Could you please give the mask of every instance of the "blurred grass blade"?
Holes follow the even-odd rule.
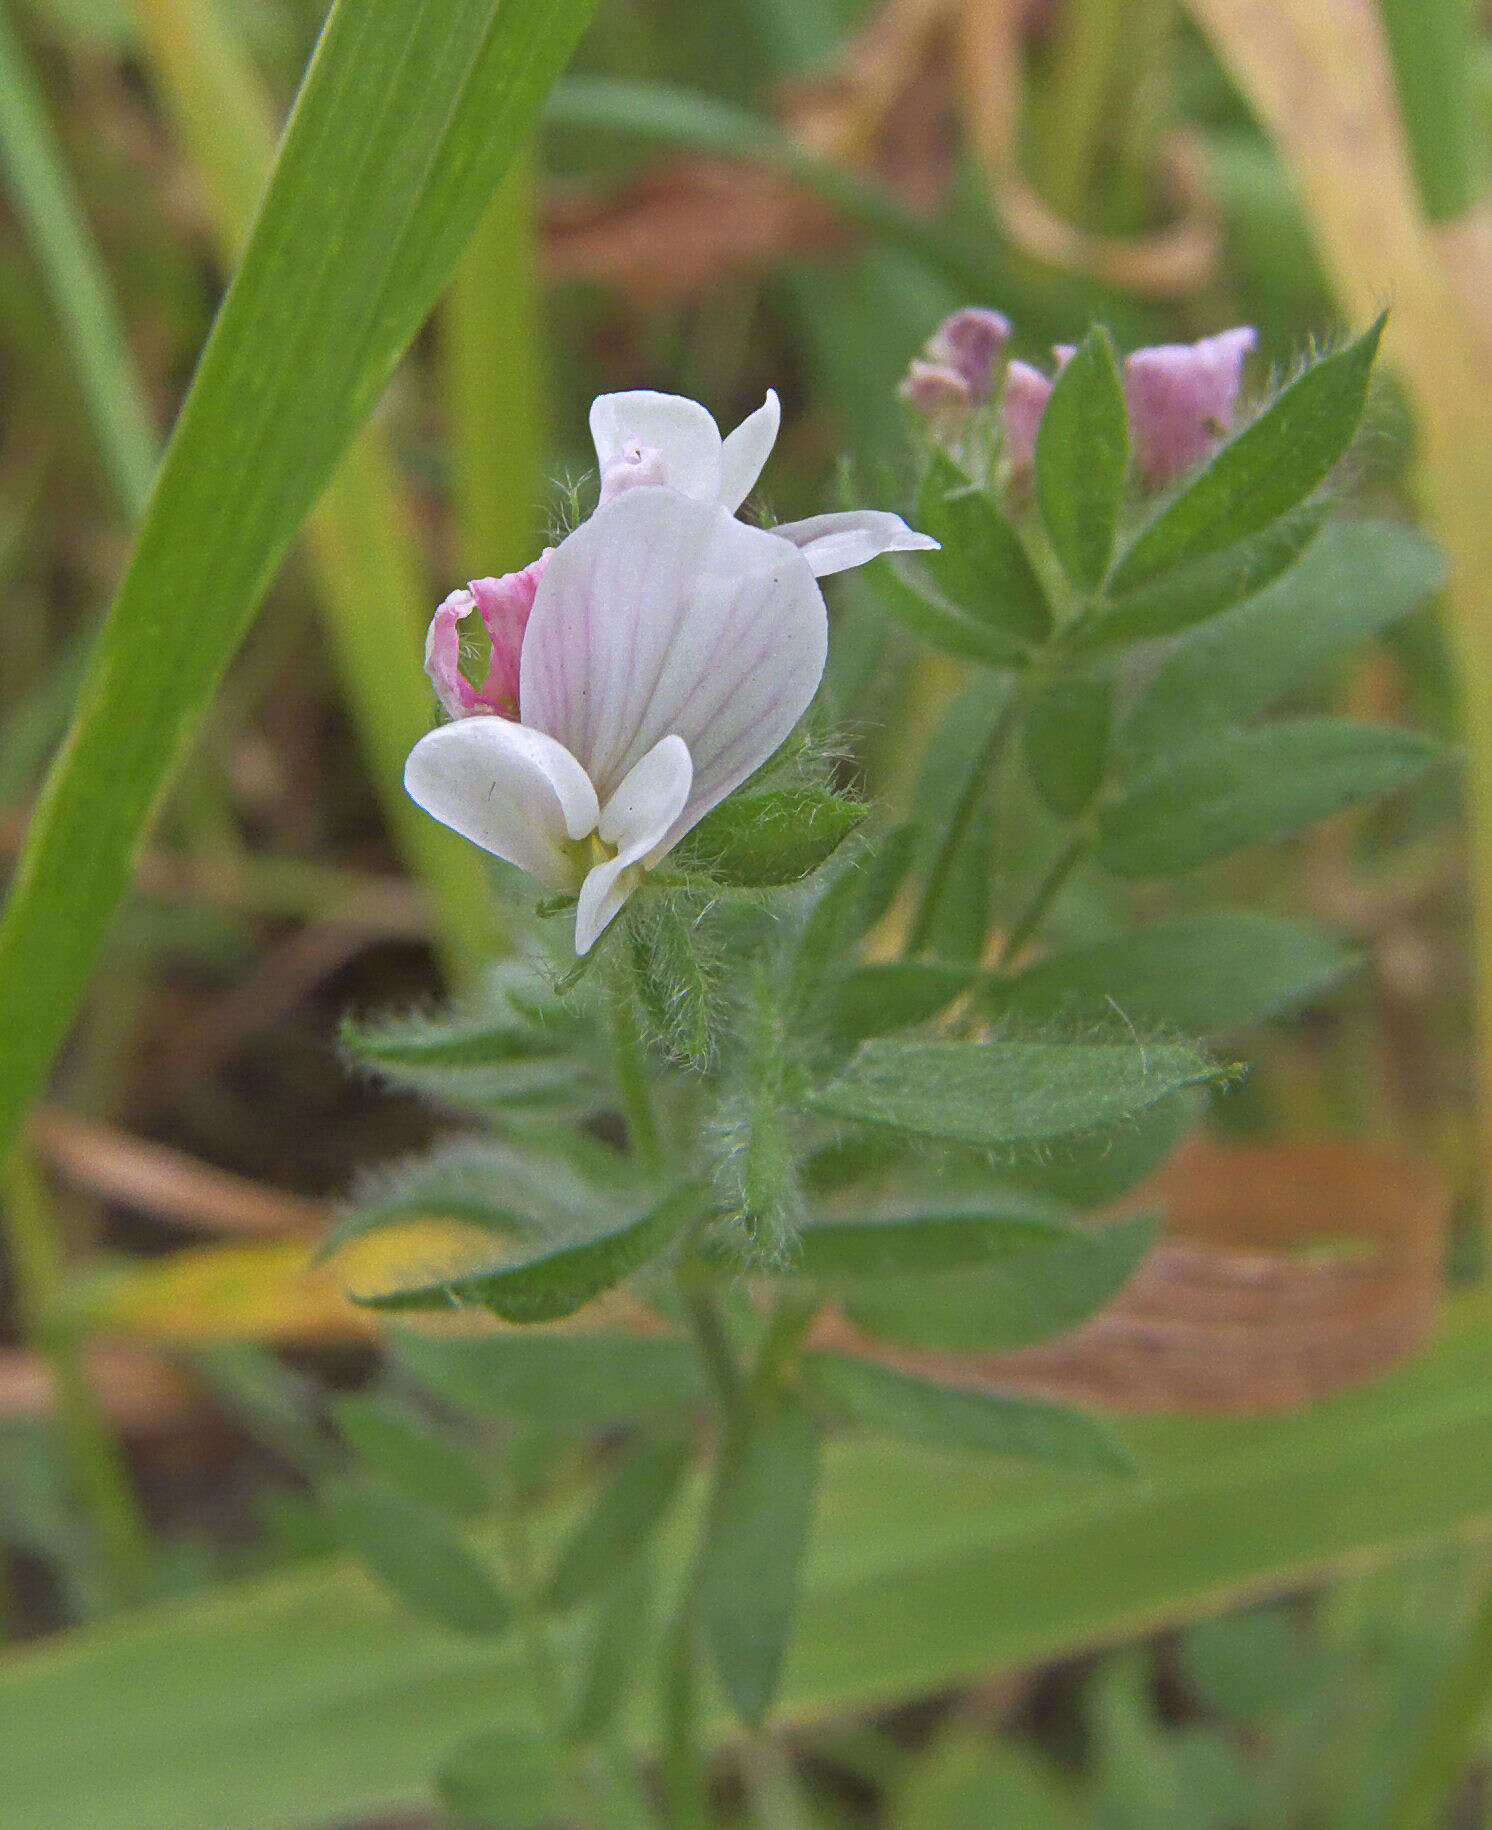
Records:
[[[332,10],[293,114],[240,270],[224,301],[172,439],[134,555],[98,647],[69,739],[45,787],[0,927],[0,1018],[8,1041],[0,1074],[0,1150],[6,1146],[65,1032],[127,881],[134,847],[285,549],[453,268],[462,246],[583,25],[589,7],[560,0],[343,0]]]
[[[454,567],[459,578],[503,573],[527,565],[541,547],[543,530],[539,489],[546,449],[548,381],[534,203],[534,160],[523,156],[506,177],[472,235],[441,311],[441,358],[455,528]]]
[[[1433,223],[1458,217],[1473,207],[1481,188],[1481,149],[1473,90],[1477,50],[1472,7],[1464,0],[1377,0],[1423,213]]]
[[[131,523],[142,514],[157,467],[157,443],[150,416],[105,277],[22,50],[13,33],[6,11],[0,8],[0,152],[12,201],[25,226],[69,351],[110,480]]]
[[[1480,1298],[1459,1304],[1434,1348],[1397,1374],[1280,1417],[1130,1419],[1124,1432],[1147,1476],[1143,1482],[1081,1482],[1068,1472],[872,1441],[838,1441],[826,1453],[799,1617],[775,1713],[783,1726],[864,1712],[1162,1628],[1397,1555],[1442,1535],[1485,1531],[1492,1522],[1492,1372]],[[141,1824],[200,1830],[236,1825],[347,1823],[406,1813],[426,1795],[429,1774],[465,1736],[522,1729],[531,1711],[530,1675],[519,1636],[484,1643],[420,1623],[346,1565],[321,1562],[13,1653],[0,1666],[0,1830],[137,1830]],[[535,1520],[535,1556],[550,1555],[574,1521],[570,1507]],[[691,1542],[685,1519],[664,1542],[664,1585],[677,1581]],[[640,1751],[652,1726],[651,1695],[642,1683],[625,1733]],[[634,1663],[650,1677],[653,1656],[645,1637],[633,1647]]]
[[[393,459],[378,426],[361,431],[309,519],[308,536],[327,636],[367,765],[394,840],[430,896],[443,957],[454,976],[468,976],[473,963],[501,940],[493,898],[479,853],[415,809],[401,787],[404,757],[430,724],[430,693],[418,663],[429,604]],[[227,10],[216,0],[133,0],[141,52],[207,196],[220,256],[230,265],[244,240],[271,165],[277,131],[271,108]]]

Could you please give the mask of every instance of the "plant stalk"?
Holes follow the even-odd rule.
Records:
[[[610,990],[610,1016],[615,1074],[633,1151],[647,1174],[656,1175],[663,1166],[662,1142],[652,1100],[631,982],[626,970],[619,965],[612,972]]]
[[[991,728],[967,778],[931,866],[906,947],[908,957],[924,950],[932,939],[959,852],[965,843],[993,768],[1012,729],[1022,696],[1014,686],[992,723]]]

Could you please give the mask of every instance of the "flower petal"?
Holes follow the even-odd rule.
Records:
[[[417,743],[405,764],[405,790],[425,811],[483,849],[529,872],[552,891],[569,892],[580,887],[580,871],[565,849],[565,841],[583,839],[596,828],[600,816],[596,793],[584,770],[571,753],[546,734],[498,717],[465,718],[433,730]]]
[[[1017,359],[1008,363],[1001,405],[1004,429],[1004,457],[1013,472],[1024,472],[1033,464],[1039,422],[1054,384],[1034,366]]]
[[[724,507],[734,514],[756,483],[776,441],[780,424],[780,403],[775,390],[768,389],[764,403],[744,420],[724,439],[721,449],[721,476],[719,499]]]
[[[714,502],[720,495],[722,441],[714,419],[702,405],[684,397],[645,390],[600,395],[592,403],[589,421],[601,474],[627,461],[627,447],[641,448],[661,456],[667,486],[697,500]]]
[[[808,561],[815,576],[821,577],[862,565],[886,552],[936,549],[939,542],[910,528],[898,515],[884,511],[854,510],[822,515],[774,527],[770,532],[796,546]]]
[[[458,625],[475,608],[475,600],[470,590],[458,590],[448,595],[435,611],[426,636],[424,667],[442,706],[452,719],[460,719],[475,713],[492,710],[460,671],[460,636]]]
[[[1143,481],[1156,486],[1170,482],[1204,458],[1231,424],[1245,359],[1258,341],[1252,327],[1238,327],[1188,345],[1162,345],[1136,350],[1125,360],[1124,383],[1137,464]]]
[[[576,916],[576,954],[584,955],[622,907],[645,867],[652,865],[667,848],[667,835],[683,811],[691,787],[692,765],[688,749],[682,738],[672,734],[662,739],[633,767],[601,811],[599,831],[602,840],[619,848],[615,858],[592,868],[580,890]]]
[[[525,723],[550,733],[580,759],[604,802],[652,747],[671,733],[683,738],[693,762],[693,784],[687,805],[669,833],[670,844],[773,753],[806,709],[823,672],[828,628],[823,600],[806,560],[778,535],[737,522],[717,505],[695,503],[671,490],[643,488],[625,492],[603,506],[558,547],[541,583],[525,636],[519,699]]]

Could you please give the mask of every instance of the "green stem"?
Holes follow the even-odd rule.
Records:
[[[966,842],[986,784],[1013,725],[1022,694],[1013,688],[994,720],[981,751],[972,766],[932,864],[905,950],[909,956],[924,950],[932,938],[959,852]]]
[[[1027,904],[1011,926],[1002,944],[996,964],[996,970],[1004,971],[1015,961],[1036,933],[1059,894],[1080,862],[1086,857],[1092,842],[1089,832],[1080,829],[1072,835],[1036,887]]]
[[[1449,1821],[1450,1806],[1481,1746],[1481,1730],[1492,1695],[1492,1572],[1489,1568],[1483,1595],[1465,1643],[1448,1671],[1433,1702],[1417,1753],[1384,1817],[1385,1830],[1426,1830]]]
[[[684,1311],[720,1417],[725,1436],[744,1428],[747,1410],[747,1390],[739,1371],[722,1316],[711,1292],[692,1276],[682,1273],[679,1280]]]
[[[627,1121],[630,1143],[641,1165],[650,1174],[657,1174],[663,1166],[663,1148],[653,1105],[631,983],[626,971],[619,967],[613,973],[610,992],[610,1011],[615,1077]]]
[[[122,1604],[140,1600],[150,1588],[150,1555],[147,1529],[121,1451],[92,1389],[75,1334],[63,1318],[63,1266],[58,1238],[40,1178],[23,1146],[15,1146],[5,1166],[3,1215],[6,1241],[24,1338],[48,1359],[53,1376],[61,1437],[81,1499],[96,1534],[117,1599]]]

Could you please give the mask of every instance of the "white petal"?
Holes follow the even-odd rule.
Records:
[[[579,840],[595,830],[600,815],[596,793],[583,768],[569,751],[545,733],[494,715],[465,718],[433,730],[418,742],[407,760],[404,779],[407,792],[427,812],[481,848],[529,872],[552,891],[569,892],[579,888],[580,870],[563,848],[566,840]]]
[[[898,515],[884,511],[856,510],[822,515],[774,527],[771,532],[802,550],[816,576],[822,577],[864,564],[886,552],[936,549],[939,542],[910,528]]]
[[[685,397],[643,390],[601,395],[592,404],[589,422],[601,473],[624,458],[627,445],[634,443],[661,453],[668,486],[700,501],[716,501],[720,493],[722,440],[714,419],[703,406]]]
[[[670,490],[644,488],[625,492],[603,506],[559,546],[542,579],[526,633],[521,664],[520,701],[526,722],[555,736],[583,763],[603,802],[661,738],[676,733],[687,746],[695,771],[688,803],[670,831],[670,844],[776,750],[810,703],[824,667],[828,628],[822,596],[805,559],[777,535],[737,522],[720,507],[695,503]]]
[[[763,405],[752,413],[724,439],[721,451],[721,480],[719,496],[722,505],[734,514],[756,483],[776,440],[780,424],[780,404],[775,390],[768,389]]]
[[[693,776],[688,746],[676,735],[669,735],[652,748],[632,769],[601,811],[599,830],[602,840],[619,848],[615,858],[590,870],[580,891],[576,917],[576,954],[585,954],[621,908],[637,882],[641,868],[651,865],[667,848],[666,837],[686,804]]]

